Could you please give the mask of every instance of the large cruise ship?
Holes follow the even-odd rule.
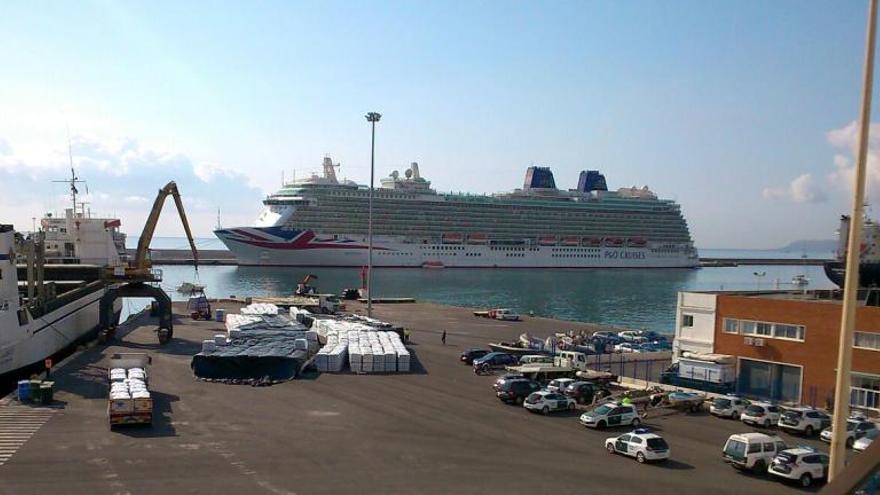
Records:
[[[417,162],[402,175],[394,170],[373,193],[374,267],[575,268],[608,267],[695,267],[700,262],[680,207],[674,201],[660,199],[646,187],[608,190],[604,176],[597,171],[582,171],[576,189],[558,190],[552,172],[546,167],[528,167],[523,188],[491,195],[437,193],[420,174]],[[263,201],[265,207],[253,227],[218,228],[215,232],[243,265],[360,267],[367,264],[369,187],[336,178],[335,165],[330,158],[323,158],[323,176],[316,175],[286,184]]]

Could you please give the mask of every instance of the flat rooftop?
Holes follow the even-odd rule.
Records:
[[[831,304],[842,304],[843,293],[843,289],[824,289],[820,290],[776,290],[754,291],[685,291],[690,293],[723,295],[761,299],[771,299],[804,301],[819,302]],[[872,306],[880,306],[880,288],[874,288],[870,289],[858,289],[857,298],[860,305],[865,306],[870,299],[874,299]]]

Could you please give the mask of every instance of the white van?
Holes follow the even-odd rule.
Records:
[[[587,358],[585,353],[570,351],[562,351],[557,353],[556,357],[554,360],[554,365],[560,367],[568,367],[580,370],[587,370]]]
[[[762,473],[766,472],[774,457],[780,452],[787,449],[785,442],[779,436],[754,432],[730,435],[723,449],[723,460],[738,469],[749,470],[755,473]]]
[[[521,365],[532,364],[554,364],[554,357],[547,355],[523,355],[519,361]]]

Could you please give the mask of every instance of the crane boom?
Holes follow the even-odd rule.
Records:
[[[145,225],[139,240],[133,268],[137,270],[144,270],[150,268],[151,264],[147,258],[147,253],[157,225],[161,211],[165,201],[170,194],[173,198],[177,209],[192,251],[193,258],[196,269],[198,269],[198,252],[194,242],[179,192],[175,182],[171,181],[159,191]]]

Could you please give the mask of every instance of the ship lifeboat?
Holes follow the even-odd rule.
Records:
[[[642,237],[632,237],[634,238],[629,238],[627,241],[627,245],[630,247],[636,247],[638,248],[645,247],[647,243],[645,239]]]
[[[481,233],[474,233],[468,235],[467,244],[488,244],[488,239],[486,235]]]
[[[555,236],[541,236],[538,240],[539,245],[545,246],[549,246],[556,245],[558,241],[557,237]]]
[[[594,247],[598,247],[602,245],[603,239],[604,238],[598,237],[584,237],[583,240],[583,244],[589,246]]]
[[[609,238],[605,238],[605,242],[606,246],[616,247],[620,247],[624,245],[624,240],[620,238],[612,237],[607,237]]]
[[[567,236],[562,238],[561,243],[564,246],[577,246],[580,244],[580,240],[578,237],[574,236]]]
[[[464,238],[463,234],[459,233],[447,233],[442,235],[441,242],[444,244],[460,244],[463,242]]]
[[[426,261],[422,263],[422,268],[429,269],[440,269],[444,268],[444,264],[440,261]]]

